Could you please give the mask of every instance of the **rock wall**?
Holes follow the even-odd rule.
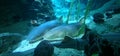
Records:
[[[21,21],[33,19],[37,19],[41,18],[46,20],[50,20],[53,19],[53,14],[55,13],[51,10],[53,10],[51,6],[52,5],[50,0],[49,1],[47,0],[41,0],[37,1],[33,0],[0,0],[0,8],[1,6],[0,11],[0,26],[7,26],[15,23]]]

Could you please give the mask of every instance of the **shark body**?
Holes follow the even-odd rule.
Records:
[[[28,42],[29,41],[33,41],[32,40],[36,39],[36,37],[44,35],[44,33],[45,33],[51,29],[62,24],[63,23],[59,20],[51,20],[53,21],[49,21],[47,22],[42,24],[35,28],[31,31],[30,32],[27,37]]]
[[[30,42],[34,42],[41,39],[42,38],[44,39],[42,40],[47,40],[51,41],[58,40],[63,40],[65,36],[70,36],[72,37],[76,36],[79,31],[80,25],[79,23],[75,23],[71,24],[64,24],[54,28],[45,33],[42,37],[38,37],[38,38]]]

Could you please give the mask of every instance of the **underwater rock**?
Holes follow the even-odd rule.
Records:
[[[17,23],[4,27],[0,27],[0,33],[8,32],[11,33],[17,33],[25,35],[28,34],[30,27],[28,27],[27,23],[28,25],[28,21],[22,21]]]
[[[93,21],[96,23],[103,23],[104,21],[103,17],[104,19],[104,15],[100,13],[97,13],[93,15],[93,19],[94,17]]]
[[[12,1],[6,0],[0,0],[0,8],[1,6],[0,11],[1,12],[0,15],[1,15],[0,20],[1,18],[0,23],[0,27],[3,27],[11,25],[21,21],[24,21],[34,19],[42,19],[40,18],[44,19],[48,20],[46,21],[53,20],[55,18],[53,10],[51,1],[49,0],[50,1],[46,0],[42,1],[44,0],[40,0],[43,2],[39,2],[35,0],[10,0]],[[48,17],[44,16],[41,16],[41,17],[38,15],[36,14],[41,13],[47,15],[48,15]],[[43,4],[41,7],[40,4]]]
[[[114,56],[114,48],[112,48],[110,43],[106,40],[102,40],[100,44],[99,44],[101,49],[101,53],[100,51],[99,56]]]
[[[106,22],[107,26],[111,26],[108,28],[112,28],[110,29],[114,31],[114,30],[118,30],[117,31],[119,30],[114,28],[117,28],[115,27],[120,28],[119,26],[120,24],[120,16],[119,18],[120,14],[114,14],[113,13],[112,18],[106,20]]]
[[[95,37],[91,40],[93,41],[89,41],[92,43],[89,43],[89,44],[85,46],[85,53],[87,56],[91,56],[95,54],[98,54],[100,56],[114,56],[114,49],[112,48],[110,43],[105,39],[99,38],[95,38]]]
[[[80,2],[86,4],[87,5],[88,0],[80,0]]]
[[[1,56],[26,56],[21,52],[18,52],[14,53],[6,53]]]
[[[1,14],[0,12],[1,18],[0,16],[1,21],[0,22],[1,26],[7,26],[15,23],[20,21],[23,17],[22,18],[22,14],[24,14],[24,11],[23,13],[24,9],[22,7],[26,8],[25,7],[23,7],[27,5],[23,4],[21,0],[10,0],[12,1],[6,0],[0,0],[0,8],[1,6],[0,10]],[[24,16],[25,16],[26,15],[24,15]],[[6,22],[8,23],[5,23]]]
[[[23,36],[19,34],[15,33],[4,33],[0,35],[0,43],[1,41],[0,46],[0,54],[5,52],[9,52],[7,51],[11,52],[18,46],[17,43],[18,45],[21,40],[22,42],[23,37],[22,39]]]
[[[106,3],[110,1],[111,0],[103,0],[105,1],[99,0],[93,0],[91,7],[91,10],[95,10],[101,7]]]
[[[49,41],[43,40],[45,41],[40,42],[36,48],[35,47],[34,55],[32,56],[52,56],[54,52],[54,48],[53,45],[48,42]]]
[[[34,52],[34,49],[32,49],[22,52],[11,52],[13,53],[8,52],[1,55],[3,56],[33,56]]]
[[[43,19],[46,21],[49,21],[55,19],[54,13],[51,0],[35,0],[33,3],[32,7],[34,8],[32,8],[35,12],[36,10],[36,16],[39,17],[35,19],[40,19],[38,18]]]
[[[101,34],[100,36],[104,38],[105,39],[106,39],[111,42],[120,42],[120,32],[108,32],[110,33]]]
[[[92,14],[92,15],[96,13],[103,13],[106,12],[108,9],[110,9],[112,5],[114,5],[114,4],[116,0],[109,0],[110,1],[106,0],[106,3],[103,4],[101,4],[102,6],[97,9],[94,10],[92,10],[90,14]],[[98,0],[98,1],[105,2],[101,0]],[[95,4],[96,7],[99,3],[97,5]],[[96,0],[97,1],[97,0]],[[93,2],[94,2],[94,1]],[[94,4],[94,3],[93,3]]]
[[[52,56],[84,56],[84,50],[78,50],[70,48],[60,48],[54,47],[54,55]]]
[[[108,17],[106,18],[112,18],[112,13],[107,12],[107,13],[104,14]]]
[[[113,10],[114,12],[114,14],[120,14],[120,8],[115,9]]]
[[[119,31],[120,27],[119,28],[120,24],[120,17],[119,19],[120,14],[114,14],[113,13],[112,18],[108,18],[108,20],[105,16],[104,18],[104,22],[103,23],[99,23],[99,24],[94,22],[93,20],[95,19],[91,17],[87,18],[86,23],[87,21],[88,20],[89,20],[87,24],[86,24],[88,28],[92,30],[93,31],[97,32],[99,34],[105,33],[110,31],[117,32]],[[102,21],[103,21],[103,20],[102,19]]]
[[[112,8],[112,9],[107,11],[105,14],[107,17],[108,18],[113,18],[111,17],[115,14],[120,14],[120,6],[116,6],[119,8]]]
[[[86,35],[85,33],[86,36],[84,36],[83,40],[85,40],[89,43],[83,47],[86,47],[84,48],[85,52],[85,53],[87,56],[91,56],[95,54],[99,55],[100,56],[118,56],[119,55],[118,52],[117,47],[119,50],[119,46],[120,47],[118,43],[120,43],[120,38],[119,40],[120,36],[119,37],[120,33],[118,32],[119,33],[111,32],[113,33],[99,34],[101,35],[94,33],[96,32],[91,31],[87,31]]]

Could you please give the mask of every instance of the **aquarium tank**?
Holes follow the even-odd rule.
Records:
[[[120,56],[120,0],[0,0],[0,56]]]

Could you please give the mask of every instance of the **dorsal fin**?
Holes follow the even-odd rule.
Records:
[[[73,40],[71,37],[67,36],[65,36],[63,41],[60,43],[68,43]]]

